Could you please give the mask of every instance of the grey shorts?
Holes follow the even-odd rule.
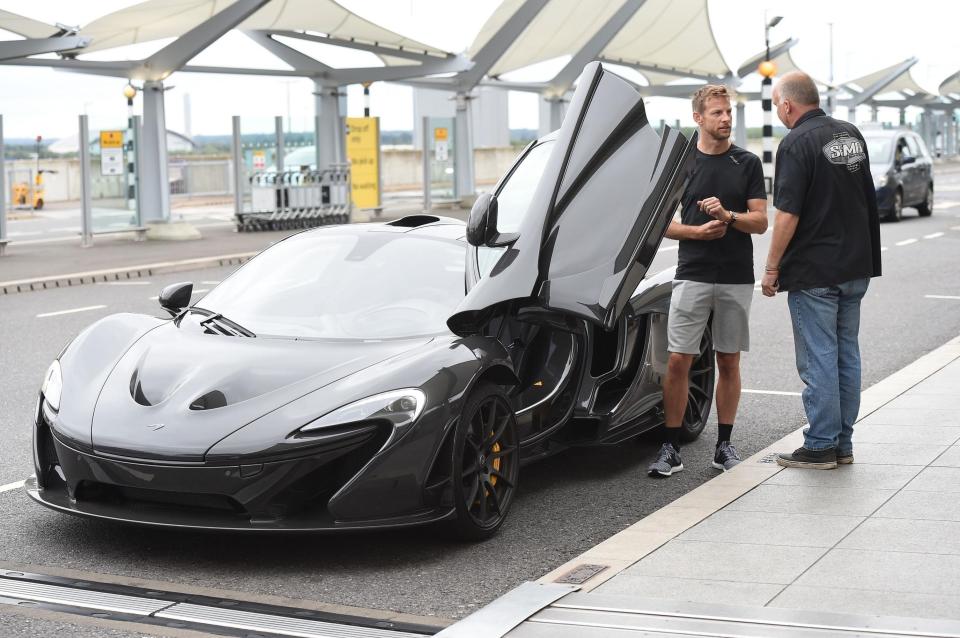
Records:
[[[668,321],[668,351],[687,354],[698,354],[700,342],[707,322],[712,314],[712,331],[714,348],[717,352],[732,353],[749,350],[749,314],[754,292],[754,284],[716,284],[674,279]]]

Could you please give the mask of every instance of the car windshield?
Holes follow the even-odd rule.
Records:
[[[884,165],[889,164],[892,158],[892,145],[895,138],[886,136],[865,136],[865,140],[867,145],[868,155],[872,165]]]
[[[498,213],[497,230],[502,233],[516,232],[519,228],[522,220],[528,209],[554,145],[551,139],[533,147],[516,167],[496,195]],[[480,247],[477,252],[478,264],[481,276],[486,276],[499,259],[505,248]]]
[[[455,240],[417,236],[395,232],[326,232],[304,233],[286,240],[267,250],[246,265],[208,294],[201,302],[203,308],[222,314],[258,335],[324,339],[385,339],[437,334],[447,331],[446,320],[464,295],[464,244]]]

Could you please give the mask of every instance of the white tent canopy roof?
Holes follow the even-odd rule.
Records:
[[[905,92],[912,93],[916,95],[929,95],[929,91],[920,86],[913,78],[911,73],[907,71],[882,88],[879,93],[881,94],[893,92]],[[855,79],[846,81],[844,84],[854,84],[864,90],[869,88],[877,83],[894,71],[902,63],[898,63],[885,68]]]
[[[0,10],[0,29],[28,38],[40,39],[53,36],[58,30],[55,26],[7,11]]]
[[[148,0],[99,18],[82,28],[78,34],[94,38],[85,51],[89,52],[173,37],[178,37],[233,4],[234,0]],[[270,2],[239,25],[240,30],[294,30],[321,33],[336,38],[377,44],[440,55],[447,55],[443,51],[398,34],[366,20],[349,11],[333,0],[286,0],[282,2]]]
[[[946,78],[940,85],[938,90],[941,95],[960,94],[960,71]]]
[[[723,76],[731,73],[720,52],[712,32],[706,0],[647,0],[602,51],[602,57],[627,64],[655,66],[707,75]],[[588,3],[577,0],[552,0],[543,8],[491,69],[490,74],[496,76],[580,50],[623,4],[625,0],[598,0]],[[467,53],[471,58],[482,49],[522,4],[524,0],[505,0],[484,25]]]

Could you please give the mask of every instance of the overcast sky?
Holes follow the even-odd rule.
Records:
[[[920,61],[913,69],[914,78],[928,90],[935,93],[941,80],[960,69],[960,47],[956,44],[960,2],[951,0],[808,0],[802,3],[782,0],[709,0],[710,17],[726,64],[733,69],[763,48],[764,16],[783,15],[784,19],[770,34],[773,44],[792,36],[800,40],[792,52],[797,63],[817,78],[829,76],[829,21],[834,25],[834,79],[849,80],[916,55]],[[75,134],[78,113],[88,113],[92,128],[122,127],[126,114],[122,80],[35,68],[0,66],[0,105],[6,137],[58,137]],[[313,108],[312,83],[306,80],[176,73],[165,82],[172,87],[166,98],[167,125],[170,129],[184,131],[184,96],[189,94],[192,134],[228,134],[232,114],[244,116],[244,130],[272,130],[272,115],[289,116],[295,131],[312,128]],[[500,0],[339,0],[342,5],[382,26],[446,50],[461,51],[467,47]],[[81,26],[107,13],[136,3],[129,0],[33,0],[0,0],[0,8],[48,22]],[[383,130],[412,128],[412,105],[410,88],[378,82],[371,87],[373,114],[380,116]],[[196,64],[244,66],[276,65],[268,55],[241,34],[231,33],[195,59]],[[537,128],[538,122],[537,98],[533,95],[510,92],[510,124],[512,128]],[[647,107],[652,117],[691,123],[688,107],[684,100],[652,99]],[[140,59],[157,48],[160,43],[100,54],[101,58]],[[355,86],[348,89],[348,114],[362,115],[362,90]],[[336,61],[343,66],[361,64],[364,53],[343,53]],[[760,126],[759,106],[751,105],[747,123]],[[894,120],[897,113],[880,111],[883,119]],[[547,80],[533,76],[520,72],[522,78]],[[13,38],[0,31],[0,40]]]

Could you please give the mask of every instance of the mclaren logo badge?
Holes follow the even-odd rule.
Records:
[[[862,162],[866,159],[863,143],[862,141],[849,135],[848,133],[844,132],[834,136],[832,140],[823,146],[822,150],[827,160],[833,164],[846,166],[849,171],[854,172],[859,170]]]
[[[165,423],[153,423],[155,424],[150,424],[146,426],[149,430],[156,431],[162,429],[165,427]]]

